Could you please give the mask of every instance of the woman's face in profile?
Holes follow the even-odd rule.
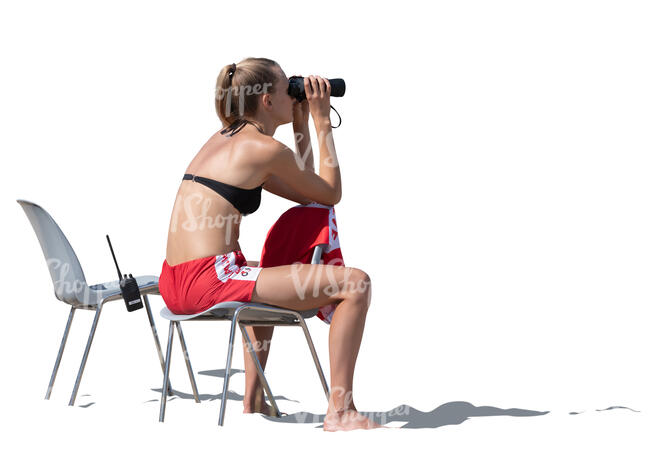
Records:
[[[293,107],[296,101],[295,99],[288,94],[289,81],[286,75],[282,69],[278,67],[277,71],[278,75],[278,78],[274,92],[272,96],[273,109],[278,117],[280,124],[291,123],[293,120]]]

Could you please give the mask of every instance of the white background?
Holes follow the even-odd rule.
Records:
[[[3,299],[1,444],[20,452],[58,448],[68,453],[237,449],[329,452],[347,447],[390,453],[418,443],[429,452],[596,452],[647,453],[648,395],[650,232],[649,195],[650,17],[646,2],[613,1],[383,2],[20,2],[3,2],[0,17],[1,60],[2,252]],[[346,97],[331,100],[344,119],[334,134],[343,180],[343,197],[336,209],[345,264],[366,270],[373,280],[373,295],[355,375],[355,402],[361,411],[381,413],[406,404],[410,412],[392,426],[424,421],[425,428],[325,434],[318,423],[284,424],[242,413],[240,399],[229,399],[224,428],[216,426],[222,378],[197,373],[199,391],[207,397],[200,405],[187,398],[170,400],[165,424],[158,423],[158,392],[162,378],[144,311],[128,313],[119,300],[104,308],[75,408],[67,404],[93,315],[78,310],[50,402],[43,400],[69,307],[57,300],[38,241],[16,198],[37,202],[55,218],[75,249],[90,284],[116,279],[105,236],[109,233],[123,271],[139,275],[160,274],[172,204],[186,166],[220,124],[214,109],[214,83],[221,67],[250,56],[273,58],[290,74],[345,78]],[[325,413],[325,399],[299,328],[276,328],[267,374],[281,411]],[[195,372],[219,370],[225,366],[227,323],[186,323],[185,331]],[[258,260],[266,232],[279,215],[295,203],[265,192],[260,210],[244,220],[240,242],[248,260]],[[453,426],[445,409],[463,409],[457,403],[550,412],[538,417],[485,416]],[[327,325],[314,317],[308,322],[328,378]],[[191,392],[177,343],[170,376],[175,389]],[[168,328],[158,315],[163,299],[151,298],[163,346]],[[275,138],[293,147],[290,124],[279,128]],[[231,378],[230,390],[243,395],[243,372]],[[243,368],[241,338],[238,333],[233,367]]]

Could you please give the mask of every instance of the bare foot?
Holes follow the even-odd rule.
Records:
[[[272,407],[267,404],[263,397],[263,393],[261,387],[255,390],[254,397],[254,402],[250,404],[250,400],[244,399],[244,408],[243,413],[260,413],[264,414],[268,416],[277,417],[277,415]]]
[[[379,424],[364,416],[357,411],[352,409],[342,409],[337,411],[328,411],[325,418],[323,427],[324,431],[346,431],[360,429],[389,428],[389,427]]]
[[[264,414],[268,416],[275,417],[277,416],[273,408],[265,402],[259,406],[255,408],[251,406],[246,406],[245,404],[244,408],[243,413],[260,413]]]

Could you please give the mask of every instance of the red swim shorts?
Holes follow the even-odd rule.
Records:
[[[250,302],[257,278],[263,267],[249,267],[240,249],[225,254],[200,258],[170,266],[165,258],[159,280],[159,291],[169,310],[176,314],[195,314],[204,311],[221,302],[232,301],[239,301]]]

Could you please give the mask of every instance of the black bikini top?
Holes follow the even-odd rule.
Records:
[[[183,180],[192,180],[200,183],[210,188],[222,196],[227,200],[244,216],[254,212],[259,208],[261,201],[261,197],[262,185],[252,189],[245,189],[211,179],[190,174],[184,174]]]
[[[200,183],[210,188],[222,196],[227,200],[244,216],[254,212],[259,208],[261,201],[261,197],[262,185],[252,189],[245,189],[211,179],[190,174],[184,174],[183,180],[192,180]],[[258,126],[250,122],[246,118],[241,118],[236,120],[229,126],[220,131],[222,135],[232,136],[242,129],[248,123],[253,124],[259,131],[263,133]]]

